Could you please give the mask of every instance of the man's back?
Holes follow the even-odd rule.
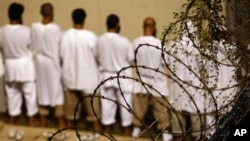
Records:
[[[143,36],[136,38],[133,42],[133,44],[135,51],[138,47],[138,50],[136,56],[136,60],[138,68],[137,68],[141,79],[144,82],[151,85],[156,89],[163,95],[168,95],[169,93],[167,86],[166,76],[162,74],[151,69],[157,69],[163,73],[165,73],[163,61],[161,57],[161,52],[162,54],[161,47],[161,41],[158,39],[152,36]],[[146,89],[140,84],[142,83],[134,82],[134,93],[147,93]],[[155,91],[148,88],[149,91],[155,96],[160,96],[159,93],[155,92]],[[144,66],[150,68],[152,68],[150,69],[146,69],[139,66]],[[139,45],[144,45],[140,47],[139,46]]]
[[[96,63],[93,50],[94,50],[96,43],[96,37],[94,33],[90,31],[86,30],[80,30],[74,29],[72,28],[65,32],[62,38],[61,49],[61,55],[63,59],[63,74],[64,82],[66,86],[72,89],[84,89],[85,91],[92,92],[93,88],[98,84],[98,72]]]
[[[59,46],[61,35],[61,30],[59,26],[57,24],[51,23],[45,25],[40,22],[36,22],[38,23],[33,23],[31,27],[32,42],[32,46],[33,46],[37,54],[41,53],[51,58],[56,59],[58,60],[59,56]]]
[[[3,55],[5,60],[6,72],[6,81],[22,81],[33,80],[35,79],[34,66],[32,57],[31,53],[29,49],[30,42],[30,29],[27,27],[19,24],[17,25],[10,25],[8,24],[2,28],[1,33],[0,41],[2,45],[3,49]]]
[[[31,41],[30,40],[30,30],[28,27],[21,25],[11,25],[7,24],[9,25],[4,26],[1,31],[1,35],[0,39],[2,44],[3,49],[4,57],[11,58],[15,58],[24,57],[28,55],[28,47]]]
[[[100,65],[100,70],[103,71],[115,72],[118,71],[124,67],[129,66],[129,62],[132,61],[133,55],[133,48],[128,39],[119,35],[120,34],[112,33],[105,33],[105,34],[101,36],[98,40],[97,47],[98,60]]]
[[[152,36],[141,36],[134,40],[133,43],[134,49],[135,49],[141,44],[147,44],[149,45],[145,45],[139,48],[137,53],[136,56],[137,65],[143,65],[152,68],[157,69],[155,68],[160,68],[161,72],[162,70],[162,66],[161,68],[162,63],[161,52],[161,41],[158,39]],[[155,72],[139,68],[140,72],[142,75],[151,76],[151,77],[155,75],[151,73],[155,73]],[[154,46],[158,47],[158,49],[154,47]]]

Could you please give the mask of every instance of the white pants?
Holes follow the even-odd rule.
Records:
[[[132,118],[133,116],[126,108],[122,107],[124,106],[127,108],[126,102],[127,102],[131,108],[132,106],[132,94],[130,93],[124,93],[124,98],[127,100],[125,101],[121,95],[119,89],[111,87],[108,88],[105,88],[101,90],[101,95],[104,96],[105,98],[104,98],[101,98],[101,112],[102,110],[101,118],[102,124],[106,125],[110,125],[115,123],[116,121],[115,117],[118,104],[116,104],[116,100],[119,104],[120,108],[121,125],[124,127],[130,126],[132,123]],[[107,100],[110,99],[111,99],[115,101],[113,101]],[[106,97],[108,99],[105,99]],[[121,105],[124,105],[122,106]]]
[[[30,81],[26,82],[7,82],[5,85],[5,87],[7,95],[7,99],[9,115],[12,116],[16,116],[20,115],[22,111],[21,108],[23,101],[22,93],[23,94],[24,94],[25,103],[26,103],[27,114],[28,116],[32,116],[36,114],[38,111],[37,99],[35,83],[34,81]]]

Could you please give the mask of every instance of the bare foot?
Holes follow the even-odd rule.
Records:
[[[98,133],[102,133],[102,128],[100,122],[97,120],[93,122],[93,126],[94,130],[98,132]]]
[[[104,129],[105,133],[110,134],[111,134],[112,130],[112,126],[104,126]]]
[[[73,121],[71,120],[66,120],[66,128],[73,128]]]
[[[58,127],[59,129],[63,129],[67,127],[66,126],[65,120],[63,116],[59,117],[58,118]]]
[[[126,136],[131,136],[132,131],[131,127],[124,127],[123,135]]]
[[[16,117],[14,116],[10,116],[9,121],[10,124],[14,124],[16,121]]]
[[[32,116],[28,118],[29,122],[29,126],[36,127],[34,126],[38,126],[38,122],[35,117],[36,116]]]
[[[46,116],[44,116],[40,115],[40,127],[46,127],[47,125],[47,120]]]

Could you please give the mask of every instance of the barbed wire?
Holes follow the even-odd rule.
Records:
[[[129,66],[125,66],[118,71],[115,75],[101,81],[94,91],[92,95],[86,96],[82,96],[76,104],[73,127],[59,130],[52,135],[48,140],[50,141],[59,133],[69,130],[75,130],[76,137],[80,140],[80,129],[97,132],[109,140],[117,141],[116,137],[111,134],[100,132],[88,127],[79,127],[76,118],[76,114],[78,110],[78,106],[82,103],[84,98],[90,98],[92,109],[97,120],[101,122],[94,110],[94,98],[104,99],[114,103],[125,109],[135,117],[142,125],[142,130],[138,138],[132,138],[136,141],[143,134],[147,133],[152,140],[157,140],[162,133],[164,133],[166,127],[172,126],[173,118],[172,116],[169,122],[164,129],[160,131],[155,135],[151,130],[162,115],[158,115],[152,123],[146,124],[142,118],[141,120],[126,100],[124,96],[124,91],[121,86],[121,80],[129,80],[133,83],[138,83],[146,90],[147,94],[154,98],[154,92],[165,101],[156,101],[166,109],[162,113],[170,110],[172,115],[176,116],[179,126],[183,126],[179,115],[198,116],[200,126],[199,130],[193,131],[191,127],[180,132],[183,140],[187,134],[198,133],[199,140],[206,140],[209,134],[211,134],[209,140],[212,141],[222,140],[228,138],[230,127],[234,124],[238,124],[242,119],[250,110],[250,109],[241,110],[244,103],[245,95],[249,82],[249,78],[248,71],[243,77],[239,77],[241,70],[247,71],[248,67],[245,60],[250,59],[245,56],[241,56],[238,50],[237,38],[234,37],[228,29],[224,29],[225,16],[221,15],[223,0],[189,0],[183,6],[183,11],[179,13],[174,13],[176,21],[172,23],[164,30],[161,42],[161,46],[156,46],[149,43],[139,45],[134,51],[134,63]],[[174,100],[166,96],[151,84],[143,80],[141,70],[150,71],[159,74],[167,79],[171,82],[170,86],[165,86],[171,88],[173,83],[177,85],[181,92]],[[154,68],[144,65],[138,65],[138,54],[142,48],[151,48],[161,52],[161,61],[164,62],[164,72],[159,69],[159,67]],[[114,100],[98,94],[102,86],[106,83],[116,80],[119,90],[126,105],[121,104],[118,100]],[[193,106],[194,108],[193,112],[189,112],[181,110],[176,107],[176,103],[183,99],[185,96],[186,107]],[[184,67],[193,80],[186,80],[179,76],[176,69]],[[220,78],[220,69],[224,67],[228,69],[233,69],[228,78]],[[135,76],[131,77],[123,74],[125,70],[135,71]],[[221,79],[227,79],[226,84],[222,86],[218,86]],[[192,66],[192,62],[199,64],[199,68]],[[208,123],[207,116],[210,116],[214,119]],[[177,54],[185,55],[186,58],[180,58]],[[192,21],[192,30],[187,22]],[[187,51],[189,45],[192,47],[191,51]],[[172,131],[171,134],[178,134]],[[174,38],[170,35],[174,33]],[[203,102],[201,106],[198,102]],[[219,55],[223,56],[222,60]],[[199,95],[200,99],[196,100]],[[191,88],[194,92],[190,92]],[[155,78],[152,75],[152,80]],[[183,38],[185,35],[185,41]]]

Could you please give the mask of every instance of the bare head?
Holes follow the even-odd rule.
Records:
[[[45,3],[41,6],[40,13],[43,17],[48,17],[52,19],[53,19],[54,12],[53,7],[54,6],[50,3]]]
[[[74,24],[73,25],[74,28],[77,29],[83,29],[84,27],[85,19],[87,15],[86,14],[85,10],[81,8],[79,8],[75,9],[72,13],[72,19]]]
[[[22,4],[16,3],[12,3],[9,7],[8,11],[8,15],[11,23],[23,24],[22,23],[22,15],[24,11],[24,6]]]
[[[79,8],[75,9],[72,13],[72,19],[75,25],[76,24],[84,24],[86,16],[86,14],[85,10],[81,8]]]
[[[120,31],[120,21],[118,16],[114,14],[110,14],[110,16],[109,14],[106,20],[106,25],[109,32],[114,32],[119,33]]]
[[[144,21],[143,23],[143,27],[144,35],[147,36],[156,36],[156,23],[155,19],[151,17],[147,17]]]

